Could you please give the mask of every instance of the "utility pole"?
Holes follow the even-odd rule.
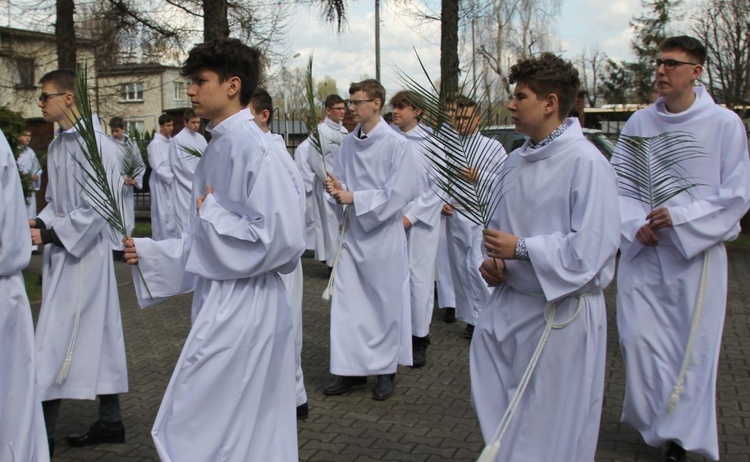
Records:
[[[380,0],[375,0],[375,43],[376,75],[376,79],[381,82],[380,50],[380,13],[379,15]]]

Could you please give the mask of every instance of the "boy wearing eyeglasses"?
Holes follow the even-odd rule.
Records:
[[[418,160],[407,139],[394,131],[379,115],[385,100],[385,90],[377,80],[369,79],[351,85],[349,90],[352,116],[358,124],[352,132],[344,138],[338,160],[326,182],[326,189],[335,203],[343,228],[343,238],[334,275],[331,311],[330,370],[337,378],[322,391],[327,395],[338,395],[366,385],[368,375],[378,376],[371,396],[376,400],[384,400],[393,395],[395,375],[398,365],[412,365],[411,324],[408,261],[402,211],[420,192]]]
[[[707,52],[703,44],[691,36],[670,37],[660,45],[655,65],[655,85],[661,97],[654,104],[635,113],[623,128],[622,134],[650,138],[657,136],[668,137],[677,132],[692,139],[691,144],[672,148],[695,153],[672,170],[674,175],[695,185],[654,210],[628,195],[629,181],[620,177],[619,199],[622,219],[621,256],[618,269],[617,318],[622,353],[626,369],[626,387],[622,419],[637,429],[649,446],[667,446],[666,461],[684,461],[688,450],[714,460],[719,458],[715,400],[718,361],[727,296],[727,257],[723,242],[736,238],[740,230],[738,222],[748,208],[750,172],[748,162],[748,146],[744,126],[736,114],[717,105],[704,88],[694,85],[702,74]],[[626,162],[625,151],[620,144],[611,161],[615,167]],[[652,142],[648,155],[656,159],[668,155]]]
[[[30,219],[32,244],[44,245],[42,302],[36,333],[37,372],[51,454],[54,446],[55,426],[62,399],[99,399],[99,418],[86,433],[67,436],[68,443],[75,446],[85,446],[103,443],[124,443],[125,439],[118,394],[128,392],[127,369],[118,295],[111,250],[110,229],[105,220],[95,210],[95,205],[80,186],[87,183],[83,167],[87,162],[81,152],[81,135],[74,125],[79,116],[74,92],[76,76],[71,70],[57,70],[44,75],[41,80],[42,94],[38,103],[45,121],[59,124],[58,134],[48,148],[49,181],[46,192],[47,205],[35,219]],[[97,140],[107,172],[119,172],[117,148],[100,129],[98,119],[93,116]],[[122,178],[117,175],[110,179],[115,189],[122,187]]]

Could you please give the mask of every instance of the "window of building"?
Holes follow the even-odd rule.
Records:
[[[186,95],[185,86],[184,82],[174,82],[174,87],[173,85],[174,93],[174,100],[179,101],[180,101],[184,100]]]
[[[16,70],[15,77],[15,83],[18,88],[35,88],[34,69],[34,58],[18,57],[15,60],[15,66]]]
[[[139,82],[134,83],[124,84],[120,86],[120,101],[125,102],[131,102],[135,101],[142,102],[143,100],[143,84]]]
[[[131,120],[125,121],[126,131],[130,137],[135,137],[137,132],[141,135],[141,139],[145,133],[145,124],[143,120]]]

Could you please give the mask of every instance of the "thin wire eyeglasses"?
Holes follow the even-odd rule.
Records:
[[[43,104],[46,104],[47,102],[51,97],[63,95],[67,94],[69,92],[64,92],[60,93],[51,93],[53,94],[44,93],[40,94],[38,98],[38,101]]]
[[[657,69],[663,64],[666,70],[674,70],[677,66],[684,65],[697,65],[698,63],[678,61],[679,60],[668,59],[666,60],[656,59],[652,61],[652,65]]]
[[[373,99],[357,100],[349,100],[348,102],[350,106],[358,106],[365,103],[375,101],[375,98],[371,98]]]

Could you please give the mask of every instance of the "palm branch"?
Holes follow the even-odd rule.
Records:
[[[120,167],[122,175],[130,179],[134,179],[145,170],[145,166],[140,149],[136,148],[130,140],[126,139],[124,145],[120,147],[121,151],[120,162]]]
[[[178,148],[179,149],[188,154],[195,157],[200,158],[202,157],[203,153],[201,150],[187,145],[179,145]]]
[[[306,70],[305,91],[308,114],[305,121],[306,127],[309,134],[310,143],[315,150],[321,155],[323,161],[324,169],[328,171],[325,161],[321,139],[318,127],[318,117],[317,106],[315,101],[314,82],[312,73],[313,61],[312,54],[309,58]]]
[[[620,179],[619,184],[620,194],[648,205],[652,211],[670,199],[699,185],[684,167],[682,163],[706,155],[691,133],[676,131],[667,132],[651,137],[621,135],[618,141],[617,148],[612,164]]]
[[[76,129],[79,135],[77,139],[83,159],[72,156],[81,169],[83,177],[75,179],[88,198],[93,208],[106,222],[110,227],[123,237],[127,236],[121,183],[117,182],[120,177],[117,165],[105,163],[105,159],[100,148],[87,88],[87,67],[79,65],[76,73],[75,94],[75,99],[78,118],[68,115],[69,120]],[[152,297],[140,268],[136,266],[142,281],[150,297]]]
[[[396,70],[403,86],[415,99],[413,105],[422,110],[421,123],[428,128],[429,139],[423,146],[427,152],[429,171],[436,186],[444,193],[441,197],[446,203],[459,205],[461,213],[474,223],[487,228],[493,214],[504,194],[499,188],[507,171],[503,171],[502,160],[497,158],[497,152],[493,150],[486,150],[479,137],[473,136],[462,137],[453,126],[453,117],[449,107],[451,98],[441,97],[419,56],[417,56],[428,82],[428,86],[423,86],[408,74],[400,70]],[[490,108],[489,97],[481,82],[465,80],[460,87],[460,95],[475,102],[476,106],[472,114],[472,121],[479,125],[488,118]]]

